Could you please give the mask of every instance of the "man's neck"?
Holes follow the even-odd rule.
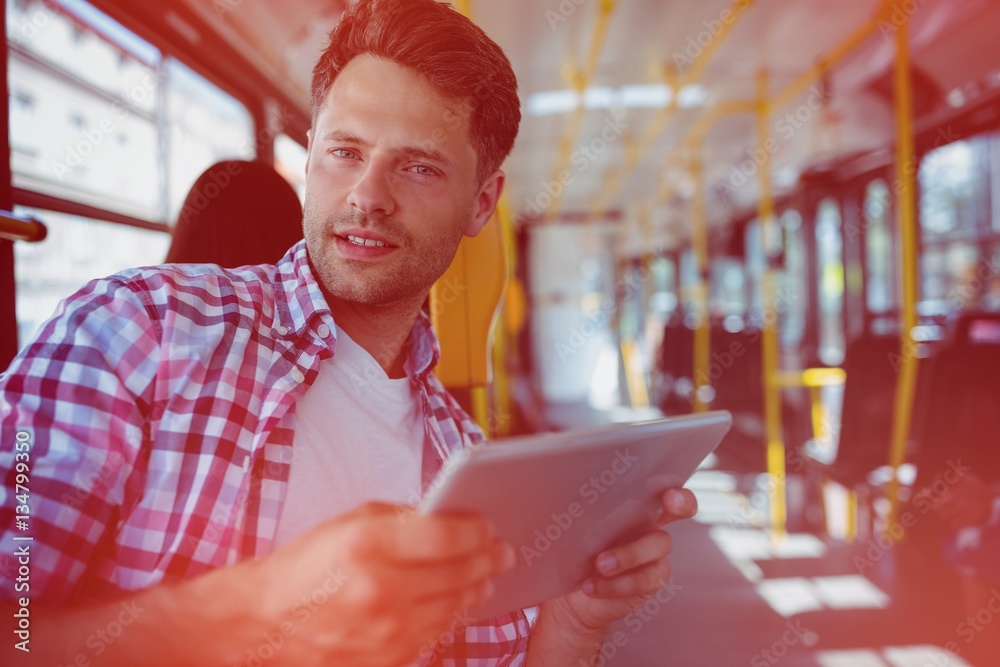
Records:
[[[389,306],[373,306],[343,301],[327,295],[327,300],[338,328],[346,332],[349,337],[369,353],[384,370],[390,378],[401,378],[406,376],[405,366],[412,328],[423,302],[393,304]]]

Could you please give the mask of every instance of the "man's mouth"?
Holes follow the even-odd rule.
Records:
[[[346,230],[342,233],[336,234],[336,246],[340,255],[345,259],[356,260],[372,260],[381,258],[391,254],[399,248],[376,232],[355,229],[349,232]]]
[[[364,246],[387,247],[387,244],[381,241],[369,238],[367,239],[352,235],[347,235],[345,238],[354,245]]]

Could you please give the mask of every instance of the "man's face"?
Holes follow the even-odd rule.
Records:
[[[489,219],[504,181],[499,170],[478,187],[476,180],[477,155],[470,141],[468,112],[462,105],[439,94],[428,80],[413,70],[366,54],[352,59],[336,79],[315,118],[310,134],[304,213],[304,235],[312,264],[324,289],[335,298],[366,305],[420,304],[432,284],[448,267],[464,234],[475,235]]]

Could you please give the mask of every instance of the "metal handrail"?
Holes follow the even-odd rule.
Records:
[[[39,242],[45,239],[47,235],[47,229],[44,223],[34,217],[17,215],[9,211],[0,210],[0,239],[11,241]]]

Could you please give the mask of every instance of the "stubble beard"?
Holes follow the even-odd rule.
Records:
[[[389,307],[422,303],[432,285],[449,266],[472,215],[471,205],[462,222],[418,243],[410,232],[396,220],[380,216],[371,216],[355,210],[348,213],[324,214],[316,209],[307,198],[304,209],[304,234],[312,268],[327,296],[352,303],[376,307]],[[366,262],[341,258],[334,245],[337,241],[334,234],[352,227],[371,230],[389,240],[398,249],[386,259],[365,267]]]

